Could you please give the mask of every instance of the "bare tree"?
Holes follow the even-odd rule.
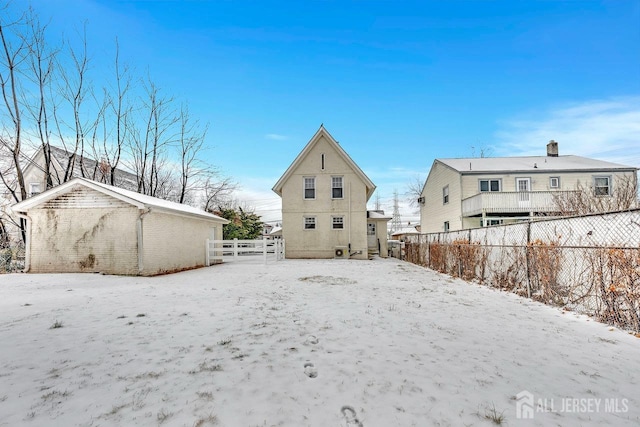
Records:
[[[35,125],[38,140],[44,156],[44,164],[40,166],[44,173],[44,178],[46,189],[52,188],[54,184],[52,174],[50,140],[51,133],[49,127],[50,114],[48,108],[52,101],[52,81],[55,77],[57,49],[49,47],[46,38],[47,25],[43,25],[31,7],[28,12],[28,30],[24,36],[29,47],[29,68],[27,76],[35,86],[37,91],[37,96],[27,97],[24,101],[28,111]],[[31,105],[28,101],[33,98]]]
[[[609,188],[610,194],[598,194],[593,185],[585,186],[579,182],[575,191],[565,192],[554,192],[553,197],[553,202],[559,214],[564,216],[569,215],[582,215],[591,213],[595,213],[617,211],[631,209],[640,206],[638,198],[638,185],[636,175],[624,175],[622,176],[615,176]]]
[[[0,87],[2,98],[3,114],[2,127],[0,135],[0,147],[9,160],[4,168],[0,169],[0,179],[14,201],[19,201],[25,199],[27,195],[21,162],[22,146],[22,108],[19,99],[22,88],[19,79],[20,66],[26,61],[30,47],[25,39],[18,36],[20,27],[24,26],[26,21],[25,14],[13,21],[6,21],[9,15],[7,12],[9,5],[5,4],[0,11],[0,42],[2,43],[0,55]],[[20,219],[19,226],[23,241],[26,239],[24,219]],[[9,124],[5,123],[5,116]]]
[[[219,178],[216,173],[209,172],[202,184],[202,208],[206,211],[210,212],[215,208],[224,204],[231,199],[233,192],[237,190],[238,186],[231,178]]]
[[[406,186],[406,190],[404,193],[405,198],[411,207],[419,210],[420,206],[417,199],[421,196],[425,181],[420,175],[414,175],[409,181]]]

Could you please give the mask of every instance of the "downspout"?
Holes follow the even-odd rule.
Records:
[[[26,228],[25,251],[25,265],[23,271],[27,274],[30,270],[30,255],[31,249],[30,251],[31,235],[31,225],[32,221],[31,220],[26,213],[15,212],[18,217],[25,220],[26,224]]]
[[[351,209],[351,182],[349,182],[348,191],[349,192],[348,199],[348,215],[349,213],[348,222],[348,249],[349,257],[351,257],[351,216],[352,218]]]
[[[148,208],[146,209],[140,209],[140,214],[137,220],[137,235],[138,257],[138,274],[142,274],[144,266],[144,258],[143,253],[144,255],[143,249],[144,251],[143,242],[143,217],[152,211]]]

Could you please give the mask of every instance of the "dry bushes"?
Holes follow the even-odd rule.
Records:
[[[564,305],[569,291],[561,285],[559,279],[562,264],[563,254],[558,242],[554,241],[547,243],[538,239],[527,244],[527,266],[530,290],[532,298],[545,303],[555,305]]]

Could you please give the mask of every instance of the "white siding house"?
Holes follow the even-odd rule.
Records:
[[[386,257],[387,223],[389,219],[376,212],[368,212],[366,205],[376,187],[325,128],[321,126],[315,134],[274,186],[272,190],[282,197],[282,234],[286,244],[286,258],[344,258],[367,259],[370,254],[377,253]]]
[[[480,227],[526,220],[539,216],[553,216],[559,213],[555,197],[580,188],[594,192],[600,197],[613,197],[618,184],[625,182],[637,184],[636,168],[610,162],[571,155],[558,156],[557,142],[551,141],[547,147],[547,156],[435,159],[420,196],[421,231],[427,233]]]
[[[82,178],[75,178],[70,181],[14,205],[11,210],[27,220],[27,233],[25,271],[38,273],[49,272],[99,272],[109,274],[142,275],[155,275],[205,266],[205,243],[208,238],[222,239],[222,226],[229,221],[217,216],[189,206],[163,200]]]

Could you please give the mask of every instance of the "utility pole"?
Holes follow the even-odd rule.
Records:
[[[394,197],[393,201],[394,203],[393,210],[393,214],[390,233],[392,234],[396,231],[400,230],[401,228],[401,219],[399,209],[399,202],[398,191],[394,189]]]

